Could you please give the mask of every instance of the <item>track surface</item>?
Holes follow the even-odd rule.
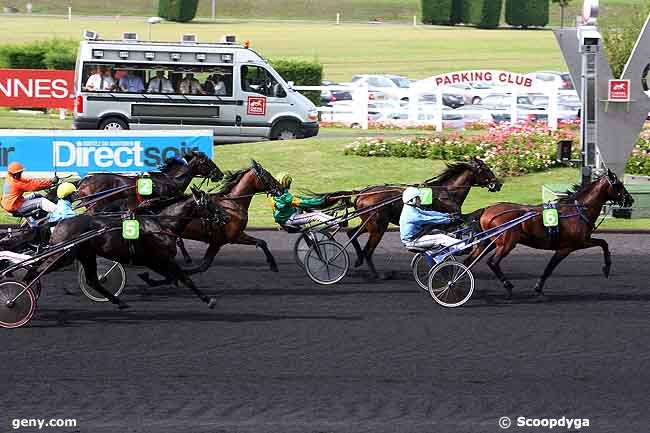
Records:
[[[1,330],[0,383],[0,432],[10,432],[13,418],[77,418],[77,429],[45,428],[41,431],[102,433],[147,432],[178,433],[263,432],[497,432],[499,416],[588,418],[591,425],[582,432],[647,432],[650,424],[650,343],[649,236],[603,235],[611,244],[614,263],[610,280],[601,277],[602,256],[599,249],[576,253],[561,264],[547,286],[550,303],[536,303],[530,288],[551,254],[520,247],[503,264],[516,286],[514,303],[504,302],[502,289],[484,264],[477,267],[477,288],[487,290],[487,299],[477,296],[462,309],[444,309],[434,304],[428,294],[418,289],[408,275],[409,254],[401,250],[395,233],[389,233],[378,253],[377,266],[400,271],[392,281],[367,282],[362,271],[354,271],[334,288],[313,285],[292,260],[291,249],[294,237],[280,232],[253,233],[268,240],[282,268],[277,275],[268,271],[261,252],[249,247],[226,247],[211,270],[195,279],[205,291],[219,295],[219,307],[210,311],[185,288],[157,288],[147,297],[132,271],[124,297],[134,307],[127,312],[62,293],[61,287],[77,287],[73,272],[54,273],[47,281],[35,318],[25,329]],[[550,429],[513,427],[509,431],[542,432]],[[204,246],[191,244],[191,252],[198,258]]]

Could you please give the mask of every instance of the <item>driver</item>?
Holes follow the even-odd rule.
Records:
[[[69,182],[62,182],[57,188],[57,195],[58,199],[55,210],[49,215],[48,222],[52,223],[56,223],[64,219],[75,217],[76,215],[72,207],[71,195],[78,191],[75,185]]]
[[[46,198],[33,192],[39,191],[49,187],[57,183],[58,179],[56,176],[50,180],[42,179],[29,179],[22,176],[26,168],[19,162],[15,161],[10,163],[7,170],[8,174],[5,179],[3,195],[1,203],[2,207],[10,213],[24,215],[36,209],[40,209],[48,213],[52,212],[56,209],[56,205]],[[33,193],[25,196],[22,195],[28,191]]]
[[[273,215],[275,222],[281,225],[301,226],[313,222],[320,222],[324,223],[333,219],[331,216],[319,211],[302,212],[303,209],[322,206],[326,204],[326,197],[305,197],[292,195],[289,189],[291,187],[292,177],[287,173],[280,173],[276,177],[284,191],[281,195],[273,197]]]
[[[427,234],[420,236],[427,225],[449,224],[458,218],[449,214],[433,211],[429,211],[421,209],[420,189],[413,187],[408,187],[403,191],[402,198],[404,205],[401,213],[399,222],[400,228],[400,237],[404,245],[408,248],[418,248],[426,249],[438,246],[448,246],[459,243],[459,239],[453,237],[443,233]],[[458,247],[463,247],[460,243]]]

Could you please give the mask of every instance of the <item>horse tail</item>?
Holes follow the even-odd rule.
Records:
[[[349,207],[355,202],[357,197],[361,192],[360,190],[341,190],[330,192],[324,193],[305,190],[306,191],[301,191],[301,195],[305,197],[319,199],[324,199],[324,203],[322,207],[327,208],[332,206],[341,202],[348,204]]]

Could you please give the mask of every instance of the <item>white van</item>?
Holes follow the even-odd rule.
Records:
[[[316,108],[307,98],[291,88],[275,70],[264,59],[251,49],[234,43],[234,37],[228,37],[229,43],[197,43],[195,35],[184,35],[179,43],[138,41],[135,33],[125,33],[122,41],[101,41],[95,32],[86,31],[86,40],[81,42],[76,66],[75,81],[75,104],[73,128],[114,130],[137,129],[213,129],[216,141],[230,142],[264,138],[273,139],[287,139],[311,137],[318,134],[319,126]]]

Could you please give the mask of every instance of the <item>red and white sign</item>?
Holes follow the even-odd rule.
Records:
[[[266,110],[267,102],[266,97],[262,96],[248,96],[247,103],[247,114],[250,115],[262,116],[266,115]]]
[[[38,70],[16,69],[0,69],[0,106],[5,107],[55,108],[63,108],[72,110],[74,105],[74,71],[66,70]]]
[[[535,81],[532,77],[513,72],[493,70],[472,70],[449,73],[435,76],[422,81],[425,82],[431,82],[436,86],[447,86],[455,84],[473,82],[490,82],[498,84],[521,87],[529,89],[535,86]]]
[[[625,79],[623,80],[609,80],[608,87],[608,101],[625,102],[630,102],[630,79]]]

